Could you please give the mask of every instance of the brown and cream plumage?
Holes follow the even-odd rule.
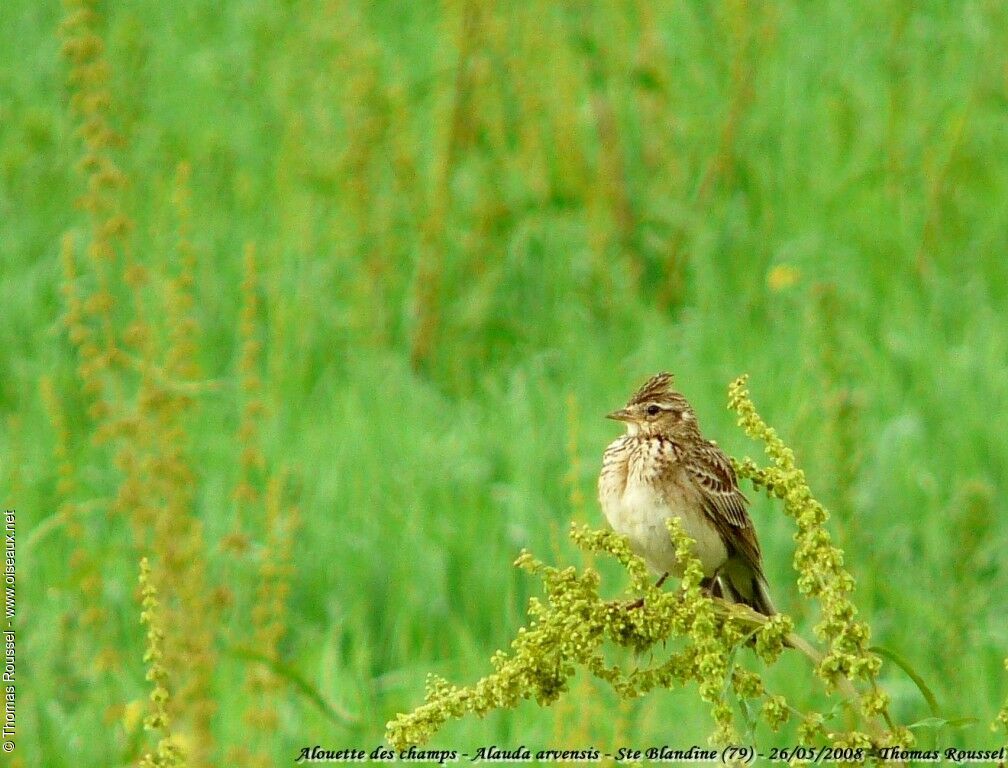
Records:
[[[609,445],[605,452],[599,482],[599,498],[605,516],[616,531],[627,536],[633,549],[659,574],[671,573],[681,577],[666,525],[668,517],[681,517],[684,529],[697,543],[696,552],[704,569],[706,586],[715,594],[745,604],[768,616],[775,614],[763,572],[760,547],[731,463],[717,444],[701,436],[695,413],[683,395],[672,388],[672,374],[660,373],[649,379],[630,399],[625,407],[607,415],[627,424],[627,433]]]

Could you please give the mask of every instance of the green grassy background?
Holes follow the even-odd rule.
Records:
[[[389,717],[420,702],[427,671],[473,682],[518,628],[535,584],[510,566],[522,546],[558,563],[577,557],[563,535],[571,519],[602,524],[593,491],[601,453],[618,429],[601,419],[650,373],[668,368],[697,408],[705,431],[735,455],[756,454],[725,409],[727,382],[747,371],[758,408],[798,452],[857,580],[856,600],[880,644],[903,654],[930,684],[949,717],[977,716],[979,724],[937,735],[940,745],[994,743],[987,726],[1008,691],[1008,580],[1004,494],[1008,453],[1008,6],[998,2],[726,2],[562,4],[335,2],[140,3],[99,5],[130,216],[134,257],[155,266],[172,260],[171,186],[178,162],[191,163],[200,366],[221,387],[200,397],[188,429],[211,580],[235,593],[235,607],[221,619],[219,643],[244,640],[257,550],[240,562],[218,544],[231,527],[238,465],[238,324],[243,244],[254,241],[260,255],[264,393],[263,447],[270,466],[290,465],[297,477],[301,515],[282,658],[351,719],[331,722],[294,690],[285,691],[269,759],[284,765],[305,745],[376,747]],[[9,0],[0,27],[0,393],[3,497],[17,508],[22,543],[57,510],[54,434],[39,395],[39,377],[52,375],[64,394],[84,478],[81,498],[110,496],[118,474],[89,451],[73,373],[76,355],[61,326],[59,240],[86,225],[74,202],[83,189],[57,29],[63,12],[57,3]],[[138,556],[123,520],[89,522],[121,665],[98,679],[68,665],[60,620],[80,599],[65,564],[69,546],[58,525],[21,553],[19,743],[23,765],[121,765],[135,760],[141,736],[120,710],[147,695],[134,585]],[[579,680],[555,713],[534,707],[453,724],[437,741],[445,747],[704,744],[709,720],[693,689],[621,705],[594,682]],[[815,619],[795,590],[790,522],[763,497],[752,506],[775,599],[807,635]],[[242,660],[222,654],[214,682],[219,751],[247,739]],[[820,706],[815,681],[801,663],[784,661],[766,679],[800,706]],[[919,692],[897,668],[882,674],[903,723],[929,716]],[[758,731],[760,745],[794,741]]]

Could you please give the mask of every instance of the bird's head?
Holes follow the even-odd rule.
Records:
[[[663,372],[653,376],[633,394],[626,406],[607,415],[608,418],[624,422],[630,435],[663,435],[675,438],[700,434],[695,413],[684,396],[672,388],[673,376],[669,373]]]

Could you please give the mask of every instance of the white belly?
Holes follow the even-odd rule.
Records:
[[[604,514],[614,530],[627,537],[633,550],[645,560],[649,567],[659,574],[667,572],[677,576],[683,575],[676,562],[674,549],[665,521],[671,517],[679,517],[686,533],[696,541],[696,553],[701,562],[705,575],[710,576],[722,566],[727,558],[727,551],[718,533],[701,509],[698,492],[691,488],[674,485],[666,494],[657,493],[653,484],[636,480],[632,474],[623,490],[618,487],[600,488],[600,499]]]

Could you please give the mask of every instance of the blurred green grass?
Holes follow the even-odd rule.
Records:
[[[908,657],[953,716],[978,716],[984,723],[953,737],[966,745],[990,740],[985,725],[1004,698],[1008,572],[1003,565],[1008,418],[1008,11],[1002,3],[719,2],[571,4],[250,2],[100,5],[109,59],[137,259],[159,265],[172,235],[167,203],[176,164],[191,162],[202,368],[210,379],[234,382],[242,246],[254,240],[262,255],[268,416],[263,435],[268,460],[296,468],[302,517],[283,658],[357,721],[335,726],[294,693],[285,697],[274,759],[289,760],[306,744],[377,746],[390,716],[418,702],[427,671],[472,681],[515,632],[534,586],[510,567],[521,547],[564,560],[574,556],[563,535],[570,518],[602,523],[593,495],[599,456],[615,432],[601,418],[650,372],[672,369],[710,434],[735,455],[752,453],[724,408],[727,381],[749,371],[757,405],[793,446],[827,505],[878,642]],[[18,507],[22,537],[56,511],[54,438],[37,390],[44,373],[72,393],[74,354],[59,327],[59,237],[84,221],[73,205],[82,188],[59,51],[57,4],[14,1],[0,26],[0,307],[0,398],[5,497]],[[58,532],[26,556],[19,598],[31,682],[18,699],[25,764],[119,764],[131,741],[114,707],[144,697],[133,551],[114,521],[102,524],[105,589],[125,665],[94,689],[68,686],[56,621],[76,600]],[[602,689],[585,682],[561,718],[533,707],[452,726],[443,745],[594,743],[704,742],[707,718],[690,691],[668,693],[620,711]],[[190,438],[199,476],[196,513],[205,523],[213,576],[251,601],[250,567],[230,562],[215,543],[229,530],[237,471],[235,387],[202,396]],[[753,507],[776,601],[808,628],[792,579],[790,525],[763,499]],[[243,740],[241,661],[226,658],[218,672],[217,736],[223,746]],[[920,696],[898,669],[885,677],[902,720],[928,715]],[[799,704],[817,702],[804,669],[786,663],[769,678]],[[107,492],[116,472],[98,465],[87,486]],[[571,482],[589,501],[571,506]],[[222,634],[241,636],[238,617]]]

